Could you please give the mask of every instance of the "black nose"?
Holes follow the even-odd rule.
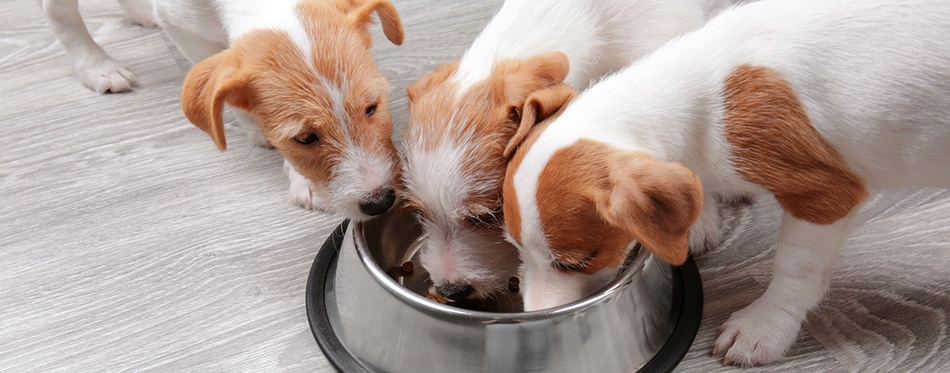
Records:
[[[382,189],[373,194],[370,198],[362,202],[359,207],[362,212],[370,216],[375,216],[384,213],[390,209],[394,203],[395,199],[395,193],[393,189],[386,188],[388,189]]]
[[[450,301],[455,302],[463,300],[469,296],[474,292],[474,288],[468,284],[445,284],[437,287],[438,292],[445,298]]]

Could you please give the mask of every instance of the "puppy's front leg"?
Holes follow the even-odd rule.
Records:
[[[688,238],[690,254],[695,256],[706,252],[719,246],[721,239],[720,223],[721,219],[717,204],[713,195],[706,193],[703,197],[703,206],[699,218],[690,228]]]
[[[63,45],[69,58],[73,64],[75,70],[83,85],[100,93],[109,92],[121,92],[130,90],[135,83],[135,78],[131,71],[108,55],[94,40],[87,29],[79,13],[77,0],[39,0],[42,8],[50,22],[55,36]]]
[[[713,350],[714,354],[723,355],[723,363],[750,366],[773,362],[781,357],[795,341],[808,311],[816,307],[829,287],[830,279],[830,270],[838,256],[840,247],[850,231],[859,208],[855,208],[849,215],[832,224],[819,225],[796,219],[787,212],[783,216],[779,241],[776,251],[772,280],[764,294],[747,307],[734,313],[721,329]]]

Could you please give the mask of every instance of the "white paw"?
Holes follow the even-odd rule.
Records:
[[[284,170],[288,177],[290,186],[289,191],[290,201],[297,205],[305,208],[327,212],[332,211],[332,209],[322,203],[320,199],[316,196],[315,187],[311,181],[297,172],[289,162],[285,158],[284,163]]]
[[[722,357],[724,366],[729,364],[747,367],[771,363],[779,360],[796,340],[801,326],[801,320],[792,316],[778,307],[769,307],[755,302],[745,308],[736,312],[725,322],[721,328],[712,353]]]
[[[136,79],[133,73],[126,67],[110,58],[93,62],[81,64],[77,66],[77,73],[83,85],[100,93],[110,92],[115,93],[129,91],[136,83]]]
[[[290,188],[289,189],[290,200],[297,205],[307,208],[312,208],[314,200],[312,190],[312,183],[307,179],[295,171],[288,161],[285,160],[284,165],[284,170],[288,175]]]
[[[120,4],[129,20],[134,23],[144,27],[155,27],[157,24],[154,18],[152,6],[151,2],[147,0],[121,0]]]
[[[721,242],[720,219],[718,211],[713,205],[710,209],[706,203],[699,218],[690,228],[689,235],[689,250],[690,254],[695,256],[706,252],[719,246]]]

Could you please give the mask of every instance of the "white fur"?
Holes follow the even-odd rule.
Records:
[[[197,63],[226,49],[233,41],[254,30],[269,29],[285,31],[297,48],[294,55],[287,58],[303,59],[312,69],[315,40],[310,36],[295,9],[296,4],[301,0],[280,0],[264,1],[242,0],[235,1],[217,0],[158,0],[155,4],[155,13],[160,25],[190,61]],[[355,146],[346,123],[339,124],[347,136],[348,145],[341,157],[337,176],[327,185],[316,186],[309,180],[295,171],[286,159],[283,166],[290,183],[289,193],[291,201],[304,207],[340,213],[353,220],[365,220],[370,218],[357,207],[367,194],[389,185],[394,163],[389,159],[375,157]],[[333,113],[338,120],[345,121],[347,117],[344,106],[344,98],[347,85],[345,75],[339,85],[325,79],[319,83],[330,96]],[[254,132],[259,132],[259,125],[253,117],[239,109],[234,109],[239,127]],[[261,136],[251,136],[255,145],[261,145]]]
[[[127,67],[113,59],[94,41],[81,17],[78,7],[78,0],[37,0],[51,24],[55,36],[65,48],[67,56],[73,64],[74,69],[83,85],[99,93],[110,92],[116,93],[130,90],[137,83],[134,75]],[[118,0],[121,6],[129,19],[134,23],[147,27],[155,27],[155,22],[152,17],[151,4],[149,0]]]
[[[553,1],[507,0],[464,54],[457,69],[450,78],[458,84],[457,97],[461,97],[471,86],[487,79],[495,64],[506,59],[523,59],[548,52],[560,51],[568,56],[570,70],[565,82],[578,89],[587,87],[593,80],[618,69],[643,56],[679,34],[700,27],[705,19],[704,14],[720,7],[726,0],[615,0],[597,1],[587,0]],[[463,220],[471,218],[462,202],[480,187],[480,175],[462,175],[460,163],[472,158],[463,158],[478,143],[470,139],[473,134],[460,131],[449,131],[457,137],[439,140],[440,145],[436,151],[427,148],[426,134],[409,132],[406,143],[404,177],[408,191],[425,204],[429,214],[424,225],[430,235],[434,230],[445,236],[424,245],[422,253],[429,260],[422,262],[435,284],[442,284],[454,279],[463,283],[475,284],[475,295],[487,296],[493,288],[502,287],[516,270],[517,254],[512,250],[497,249],[505,241],[499,229],[475,230]],[[464,123],[452,122],[444,126],[459,126]]]
[[[950,74],[950,3],[940,0],[765,0],[726,11],[701,29],[663,47],[649,57],[590,88],[569,105],[531,147],[513,178],[522,216],[522,256],[549,251],[538,220],[535,196],[538,176],[553,152],[580,139],[593,139],[621,149],[647,151],[659,159],[678,162],[693,170],[701,181],[707,202],[712,200],[712,193],[766,193],[763,188],[743,180],[733,167],[721,124],[724,80],[738,67],[745,64],[769,67],[787,80],[802,102],[813,126],[844,158],[871,191],[904,186],[950,186]],[[816,306],[829,286],[829,271],[859,209],[855,208],[850,216],[828,225],[815,225],[785,214],[776,255],[774,277],[766,293],[749,307],[732,315],[715,346],[726,362],[748,365],[771,362],[780,358],[795,339],[807,312]],[[706,204],[701,218],[690,234],[719,234],[709,232],[719,221]],[[563,303],[585,294],[557,300]],[[703,241],[691,237],[691,246]],[[550,266],[524,270],[550,270]],[[538,304],[526,304],[526,308],[538,308]]]
[[[704,18],[704,11],[709,2],[692,0],[632,1],[609,0],[605,1],[580,0],[549,2],[540,2],[528,0],[508,0],[479,35],[464,55],[454,77],[460,84],[460,92],[488,77],[495,63],[505,59],[522,59],[552,51],[560,51],[566,54],[570,62],[570,71],[565,83],[579,89],[587,87],[593,80],[622,67],[654,50],[677,35],[702,25]]]

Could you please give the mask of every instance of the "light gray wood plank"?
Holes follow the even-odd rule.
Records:
[[[219,153],[206,135],[183,119],[178,102],[181,81],[190,65],[159,31],[131,25],[112,0],[81,0],[81,10],[93,35],[115,59],[128,63],[142,84],[131,93],[99,95],[82,87],[35,1],[0,0],[0,127],[5,151],[0,152],[0,363],[0,371],[333,371],[310,334],[303,302],[307,276],[316,251],[341,217],[297,208],[288,202],[279,154],[249,145],[247,131],[228,127],[229,151]],[[950,262],[950,191],[921,190],[886,193],[869,202],[834,271],[828,299],[810,316],[798,341],[782,363],[745,371],[950,371],[950,345],[947,341]],[[697,258],[704,281],[706,309],[700,333],[678,371],[732,371],[709,354],[717,327],[731,314],[753,300],[767,287],[780,214],[774,200],[765,197],[752,205],[724,207],[725,240],[721,248]],[[407,34],[403,46],[390,45],[376,26],[372,27],[377,64],[393,85],[391,105],[398,143],[407,119],[405,88],[438,65],[458,59],[502,1],[448,2],[433,0],[396,0]]]

